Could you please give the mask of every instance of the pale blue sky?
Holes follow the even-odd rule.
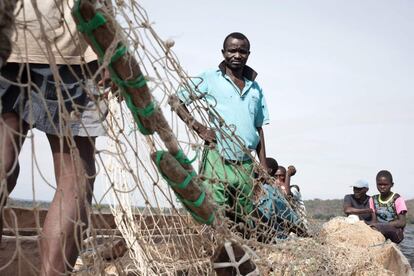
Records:
[[[248,64],[260,73],[257,79],[263,88],[270,111],[271,124],[265,128],[267,153],[278,160],[281,165],[294,164],[299,172],[292,180],[301,187],[304,198],[340,198],[351,191],[350,185],[361,177],[369,181],[372,193],[376,193],[375,176],[380,169],[388,169],[393,173],[395,181],[394,189],[407,199],[414,197],[412,185],[414,178],[413,160],[414,154],[414,59],[413,55],[414,1],[333,1],[278,1],[262,0],[254,2],[246,1],[191,1],[185,0],[169,1],[141,0],[140,4],[146,9],[155,29],[162,38],[171,38],[175,40],[174,51],[189,75],[196,75],[208,68],[215,67],[221,60],[221,48],[224,37],[230,32],[237,31],[244,33],[251,40],[251,54]],[[20,198],[31,198],[30,172],[22,171],[18,186],[12,196]],[[38,197],[48,199],[52,194],[50,190],[40,185]],[[21,159],[24,164],[30,164],[30,154],[26,147]],[[50,158],[45,145],[40,141],[40,150],[44,151],[44,158]],[[43,161],[52,181],[51,164]],[[95,185],[99,191],[99,182]]]

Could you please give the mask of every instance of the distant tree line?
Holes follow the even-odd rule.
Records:
[[[344,216],[343,209],[343,199],[326,200],[316,199],[312,200],[305,200],[305,204],[308,214],[308,216],[314,219],[321,220],[328,220],[336,216]],[[406,201],[407,206],[408,210],[407,217],[407,223],[414,224],[414,199]]]
[[[334,217],[339,216],[344,216],[343,209],[343,199],[338,199],[330,200],[312,199],[314,200],[305,200],[305,204],[309,217],[319,220],[328,220]],[[8,204],[9,206],[13,207],[34,208],[34,207],[47,209],[50,203],[43,201],[38,201],[34,202],[29,200],[25,200],[15,199],[10,198]],[[185,212],[183,208],[179,208],[173,211],[171,208],[164,208],[161,210],[157,208],[153,208],[150,210],[144,207],[134,207],[133,211],[141,213],[146,213],[150,211],[154,213],[172,214],[177,212],[181,213]],[[407,223],[414,224],[414,199],[406,201],[408,209],[407,219]],[[93,204],[93,210],[101,212],[110,212],[110,206],[107,204]]]

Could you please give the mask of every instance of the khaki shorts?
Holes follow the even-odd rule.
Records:
[[[58,65],[58,73],[61,80],[59,84],[61,93],[59,98],[56,83],[49,65],[43,64],[27,64],[9,63],[1,69],[0,88],[0,106],[1,114],[8,112],[13,112],[19,115],[21,119],[28,123],[32,127],[34,127],[48,134],[59,135],[86,136],[100,136],[105,134],[105,129],[103,125],[107,112],[107,103],[99,98],[99,91],[94,81],[82,77],[82,69],[80,65],[74,65],[70,66],[64,65]],[[21,86],[14,85],[10,82],[21,83]],[[29,78],[31,85],[26,88]],[[62,116],[66,110],[66,114],[74,116]]]

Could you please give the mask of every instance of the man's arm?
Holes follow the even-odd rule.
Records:
[[[262,127],[257,127],[260,139],[257,147],[256,150],[261,166],[262,165],[266,172],[268,172],[268,168],[266,162],[266,158],[265,141],[263,129]]]
[[[373,213],[372,209],[368,208],[360,209],[355,208],[351,206],[346,206],[344,203],[344,213],[347,215],[353,214],[357,215],[362,214],[369,214]]]
[[[406,213],[402,214],[400,214],[398,215],[398,219],[390,222],[386,223],[385,224],[391,225],[397,228],[402,228],[406,226]],[[374,227],[378,224],[383,224],[385,223],[378,223],[378,221],[376,218],[376,216],[373,216],[373,218],[375,217],[369,224],[373,226]]]
[[[373,210],[370,208],[361,208],[363,209],[354,208],[352,205],[350,195],[348,195],[344,197],[343,210],[346,215],[349,215],[353,214],[357,215],[364,214],[369,214],[373,213]]]
[[[400,197],[396,199],[395,204],[395,208],[397,213],[398,219],[391,222],[389,223],[392,225],[398,228],[402,228],[405,227],[406,223],[406,219],[407,207],[405,202],[402,197]]]
[[[205,126],[199,122],[191,115],[189,111],[185,105],[177,96],[173,95],[169,97],[169,103],[170,105],[176,112],[181,119],[189,128],[193,130],[199,135],[201,139],[208,142],[212,142],[216,140],[215,133],[213,130]]]
[[[393,226],[398,228],[402,228],[406,226],[406,213],[402,213],[404,214],[398,214],[398,219],[390,222],[390,225],[394,225]]]
[[[296,173],[296,169],[293,165],[289,165],[291,166],[288,166],[286,173],[285,181],[284,185],[286,194],[290,196],[292,196],[292,194],[290,186],[291,177],[295,175]]]

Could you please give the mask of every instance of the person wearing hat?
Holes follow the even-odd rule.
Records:
[[[344,197],[344,201],[343,205],[344,213],[347,215],[356,215],[362,220],[366,222],[371,221],[372,217],[372,209],[370,209],[369,202],[370,197],[367,193],[369,189],[368,181],[364,180],[358,180],[355,184],[351,186],[353,189],[353,194],[349,194]]]

